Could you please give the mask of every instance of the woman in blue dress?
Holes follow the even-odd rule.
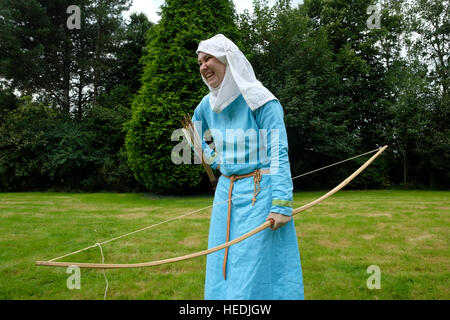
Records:
[[[236,45],[221,33],[209,39],[201,42],[197,50],[200,73],[211,92],[204,97],[195,110],[193,120],[199,133],[204,137],[207,133],[214,139],[214,147],[210,148],[202,138],[204,152],[212,168],[221,170],[221,175],[216,188],[210,226],[208,248],[214,247],[242,235],[270,219],[274,221],[271,230],[267,229],[239,243],[211,254],[207,258],[205,285],[205,299],[304,299],[302,273],[296,232],[292,215],[292,194],[293,190],[288,153],[288,145],[282,107],[274,95],[257,80],[251,65]]]

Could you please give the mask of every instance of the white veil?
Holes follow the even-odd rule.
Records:
[[[265,104],[266,102],[277,99],[274,95],[257,80],[252,67],[248,60],[235,44],[222,34],[218,34],[213,37],[205,41],[201,41],[196,52],[198,54],[200,51],[214,56],[226,65],[226,70],[224,78],[221,84],[217,87],[213,88],[207,83],[206,79],[202,76],[203,80],[210,90],[210,103],[212,110],[219,113],[224,109],[235,99],[241,94],[251,109],[253,111]]]

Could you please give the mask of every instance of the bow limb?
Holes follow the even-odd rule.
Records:
[[[36,265],[41,266],[51,266],[60,267],[77,266],[81,268],[106,269],[136,268],[154,266],[186,260],[197,257],[209,254],[220,250],[242,241],[263,230],[271,226],[272,222],[271,221],[267,221],[256,228],[241,236],[235,239],[213,248],[182,256],[161,260],[149,262],[130,264],[112,264],[90,263],[68,262],[58,262],[40,261],[36,261]]]
[[[347,178],[343,181],[340,184],[324,195],[313,201],[301,207],[297,208],[293,210],[292,215],[297,214],[310,208],[323,201],[337,192],[343,188],[372,163],[372,162],[389,146],[385,145],[359,168]]]
[[[235,239],[213,248],[182,256],[149,262],[129,264],[112,264],[90,263],[68,262],[35,261],[37,266],[49,266],[60,267],[77,266],[81,268],[106,269],[137,268],[154,266],[186,260],[197,257],[209,254],[220,250],[240,242],[269,227],[272,225],[273,221],[265,221],[265,222],[247,233]],[[387,145],[383,147],[352,174],[337,186],[322,196],[311,202],[293,210],[292,215],[293,216],[314,206],[328,198],[343,188],[372,163],[388,146]]]

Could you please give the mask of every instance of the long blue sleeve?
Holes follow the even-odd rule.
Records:
[[[288,143],[286,130],[284,120],[284,113],[281,105],[278,100],[272,100],[255,111],[255,117],[260,129],[267,129],[267,154],[270,160],[270,166],[272,186],[272,203],[271,212],[279,213],[285,215],[292,215],[293,193],[293,186],[291,176],[290,166],[288,154]]]

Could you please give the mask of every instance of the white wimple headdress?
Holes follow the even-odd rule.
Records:
[[[222,34],[218,34],[207,40],[200,42],[196,53],[203,52],[214,56],[227,66],[224,78],[221,84],[213,89],[202,75],[203,80],[210,90],[210,104],[213,111],[219,113],[241,94],[253,112],[267,102],[277,98],[257,80],[252,66],[244,55],[234,43]]]

